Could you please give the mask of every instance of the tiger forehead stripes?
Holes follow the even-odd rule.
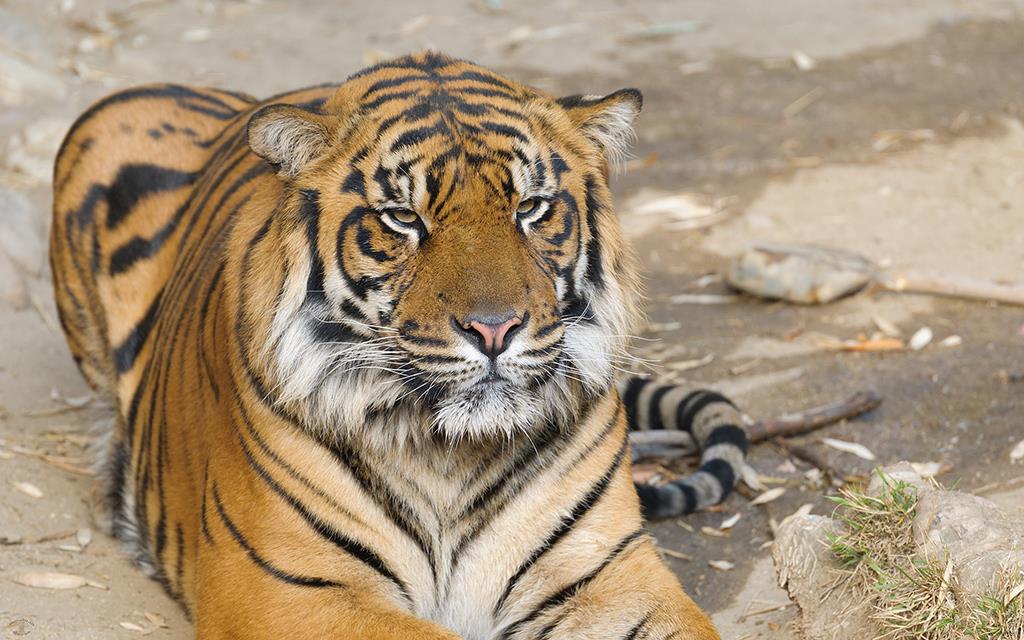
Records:
[[[240,93],[172,85],[132,88],[99,101],[75,122],[57,157],[51,255],[57,304],[72,354],[89,383],[115,400],[118,419],[103,463],[112,531],[193,618],[200,639],[253,638],[491,639],[590,638],[711,639],[716,632],[661,561],[643,527],[640,501],[631,479],[627,429],[668,428],[688,431],[703,460],[696,475],[642,492],[644,510],[659,515],[679,514],[722,500],[735,483],[746,442],[737,410],[718,394],[628,381],[620,399],[615,372],[638,313],[635,268],[611,207],[607,166],[625,151],[642,100],[637,90],[556,99],[466,62],[429,52],[395,59],[333,84],[287,93],[262,102]]]

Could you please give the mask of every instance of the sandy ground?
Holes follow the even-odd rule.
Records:
[[[191,638],[192,630],[173,602],[126,561],[91,518],[92,478],[82,473],[91,432],[107,418],[104,408],[81,403],[86,392],[55,325],[45,260],[51,154],[68,124],[89,102],[121,86],[161,80],[214,84],[262,95],[343,76],[380,57],[431,46],[471,58],[555,93],[602,92],[629,85],[646,92],[635,162],[615,182],[622,220],[646,264],[652,323],[640,352],[660,358],[664,367],[713,355],[710,364],[674,375],[727,389],[754,416],[770,416],[834,400],[858,388],[877,388],[886,398],[880,410],[826,430],[825,435],[864,444],[884,463],[902,459],[943,464],[941,480],[1018,505],[1024,467],[1011,465],[1009,451],[1022,436],[1024,316],[1020,308],[869,291],[824,308],[797,307],[745,298],[721,306],[672,303],[682,293],[726,293],[713,276],[735,252],[761,240],[816,242],[849,248],[895,268],[926,268],[1019,281],[1024,257],[1024,24],[1018,18],[1024,2],[988,0],[756,0],[622,3],[610,0],[380,2],[370,12],[342,3],[119,1],[115,2],[0,0],[0,371],[0,638],[132,638],[144,633],[169,640]],[[754,448],[750,463],[785,496],[760,508],[735,495],[719,511],[651,525],[661,546],[691,559],[668,558],[697,601],[712,613],[725,638],[791,638],[792,607],[775,582],[768,551],[771,525],[806,503],[825,514],[829,504],[809,465],[771,444]],[[920,352],[842,355],[820,347],[825,338],[849,339],[876,331],[877,317],[896,325],[907,336],[929,325],[936,340]],[[636,214],[637,203],[678,192],[722,204],[717,224],[695,229],[675,216]],[[29,569],[76,573],[98,584],[65,591],[32,590],[13,581]],[[818,434],[797,440],[842,475],[865,475],[872,463],[823,447]],[[700,533],[738,512],[742,519],[724,538]],[[807,54],[815,68],[801,71],[791,59],[795,50]],[[710,559],[734,562],[731,572],[712,569]],[[75,535],[85,527],[93,533],[83,549]],[[961,345],[941,348],[937,342],[955,334]]]

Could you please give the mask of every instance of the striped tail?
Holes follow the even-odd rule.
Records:
[[[722,502],[734,488],[741,474],[748,443],[741,413],[729,399],[713,391],[689,389],[683,386],[660,384],[655,381],[641,378],[629,378],[620,385],[630,431],[661,430],[678,430],[690,434],[693,453],[701,452],[700,466],[696,472],[663,485],[637,484],[637,489],[644,514],[648,518],[672,517],[690,513]]]

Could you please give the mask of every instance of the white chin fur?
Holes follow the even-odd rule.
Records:
[[[457,393],[441,401],[436,408],[433,429],[454,442],[465,438],[474,439],[496,435],[510,437],[517,432],[527,432],[544,419],[545,413],[541,398],[536,393],[505,383],[500,383],[485,387],[475,387]]]

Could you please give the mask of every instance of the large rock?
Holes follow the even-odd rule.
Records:
[[[816,515],[796,515],[788,518],[780,525],[772,551],[780,586],[786,589],[801,611],[799,626],[802,637],[812,640],[866,640],[880,635],[869,616],[871,605],[865,601],[856,602],[841,585],[837,586],[838,568],[827,543],[828,535],[842,532],[842,524],[830,518]]]
[[[873,279],[875,272],[874,266],[862,256],[848,251],[811,245],[760,244],[732,259],[725,274],[726,281],[733,287],[758,296],[805,304],[823,304],[857,291]]]

